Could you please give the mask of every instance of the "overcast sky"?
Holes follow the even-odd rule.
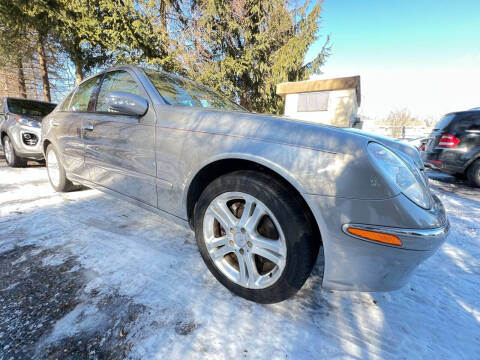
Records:
[[[414,115],[438,117],[447,112],[466,109],[480,106],[480,0],[461,0],[457,1],[431,0],[402,1],[398,0],[370,0],[366,1],[350,0],[326,0],[322,14],[323,20],[320,34],[331,34],[332,53],[323,69],[325,78],[361,74],[362,98],[361,114],[374,117],[383,117],[391,110],[399,108],[408,107]],[[307,60],[312,58],[322,46],[324,37],[312,46],[307,56]]]

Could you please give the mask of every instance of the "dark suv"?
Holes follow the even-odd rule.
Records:
[[[449,113],[442,118],[435,127],[426,143],[420,149],[423,160],[426,166],[431,168],[458,176],[466,175],[469,181],[475,186],[480,187],[480,110],[470,110],[459,112]]]

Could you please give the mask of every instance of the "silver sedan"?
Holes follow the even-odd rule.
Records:
[[[232,292],[247,299],[263,303],[279,302],[290,297],[302,287],[319,257],[324,261],[323,286],[328,289],[371,291],[385,291],[402,287],[419,264],[433,254],[446,238],[449,228],[444,209],[438,198],[431,193],[418,152],[412,146],[358,131],[318,125],[278,117],[249,113],[235,103],[192,81],[169,74],[130,66],[110,69],[87,79],[71,92],[43,122],[42,143],[51,184],[58,191],[70,191],[78,183],[106,192],[173,219],[194,229],[200,254],[211,273]]]

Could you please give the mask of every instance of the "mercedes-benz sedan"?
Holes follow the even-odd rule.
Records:
[[[191,226],[194,230],[200,254],[211,273],[233,293],[257,302],[268,303],[285,300],[301,288],[319,257],[324,260],[323,286],[330,289],[372,291],[385,291],[402,287],[419,264],[433,254],[447,236],[449,227],[443,206],[437,197],[431,193],[418,151],[409,145],[357,131],[319,125],[278,117],[250,113],[233,102],[192,81],[166,73],[127,66],[111,69],[86,79],[43,121],[43,145],[50,182],[57,191],[71,191],[74,182],[104,191]]]

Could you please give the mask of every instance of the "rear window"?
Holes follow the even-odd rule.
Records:
[[[18,99],[8,99],[7,102],[8,106],[8,110],[12,113],[19,115],[35,116],[39,116],[43,117],[47,115],[55,109],[56,104],[38,102],[34,101],[30,101]]]
[[[437,123],[437,124],[434,129],[435,130],[441,130],[447,127],[455,117],[455,114],[449,114],[445,116]]]

